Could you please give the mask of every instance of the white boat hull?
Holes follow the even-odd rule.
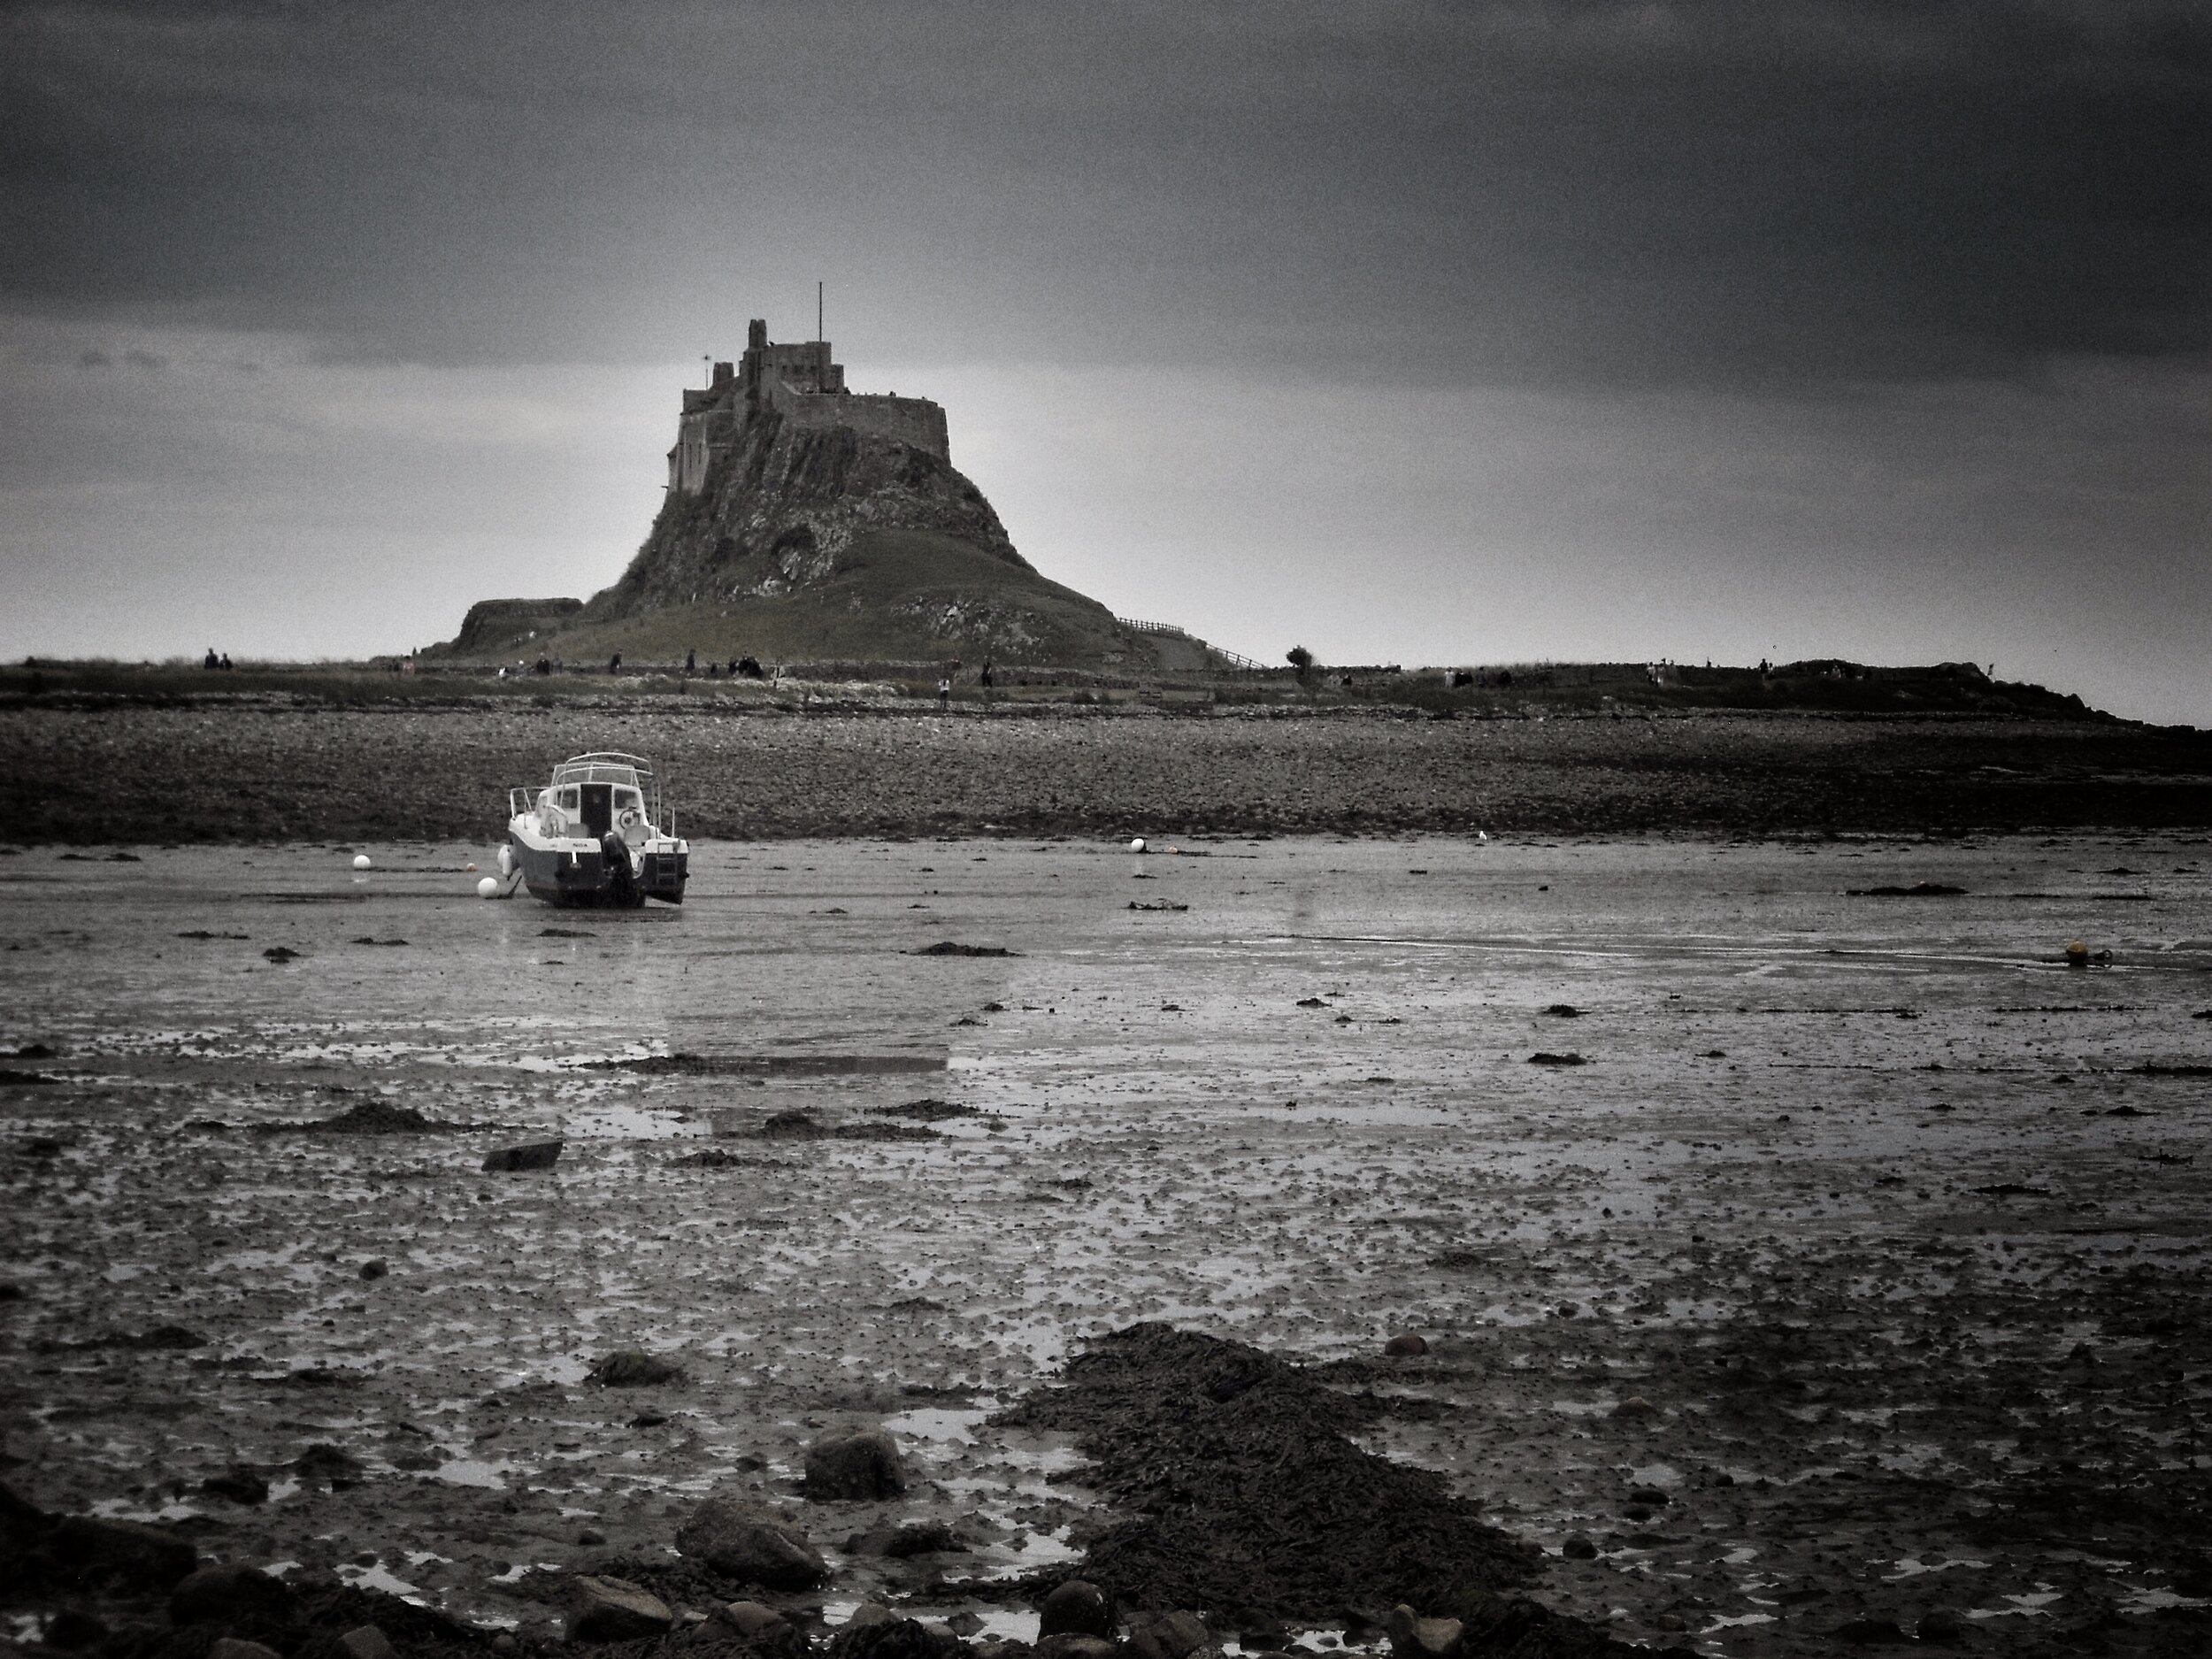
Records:
[[[542,901],[562,906],[596,908],[637,908],[650,899],[680,905],[687,877],[687,843],[661,837],[634,849],[612,833],[596,841],[588,837],[544,838],[522,817],[510,824],[508,851],[529,893]]]
[[[674,834],[672,817],[664,815],[657,778],[640,757],[611,752],[577,757],[556,770],[552,786],[543,790],[511,790],[508,839],[499,856],[503,874],[518,872],[533,896],[549,903],[570,907],[638,908],[649,899],[680,905],[688,875],[688,844]]]

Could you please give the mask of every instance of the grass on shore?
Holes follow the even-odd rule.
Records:
[[[1655,678],[1643,664],[1539,664],[1484,672],[1481,684],[1455,685],[1453,670],[1378,667],[1156,674],[1137,677],[1048,667],[1000,666],[993,688],[981,687],[972,667],[959,674],[953,695],[962,707],[1005,710],[1058,704],[1407,712],[1437,718],[1648,716],[1715,711],[1862,715],[1961,715],[2039,719],[2109,719],[2075,697],[2027,683],[1995,681],[1964,665],[1877,669],[1822,662],[1774,669],[1671,667]],[[211,672],[189,660],[131,664],[108,660],[34,661],[0,667],[0,707],[289,702],[320,706],[444,706],[488,700],[557,703],[611,697],[681,700],[733,710],[823,702],[855,705],[934,704],[941,666],[936,664],[832,662],[790,664],[781,683],[683,672],[680,664],[637,664],[616,676],[586,665],[564,665],[546,674],[386,658],[368,663],[250,663]]]

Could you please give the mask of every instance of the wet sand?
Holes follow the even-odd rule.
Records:
[[[368,877],[320,846],[143,850],[139,863],[65,862],[49,847],[0,862],[0,1044],[55,1053],[1,1062],[0,1169],[8,1221],[4,1479],[42,1505],[173,1522],[210,1556],[321,1571],[528,1632],[557,1628],[571,1573],[659,1553],[699,1495],[733,1490],[787,1509],[832,1559],[831,1618],[872,1597],[1028,1634],[1034,1613],[977,1583],[1077,1562],[1102,1509],[1069,1437],[994,1423],[1092,1337],[1145,1318],[1253,1343],[1345,1387],[1406,1399],[1362,1443],[1446,1476],[1502,1529],[1546,1553],[1532,1594],[1631,1640],[1757,1655],[1821,1651],[1850,1622],[1956,1611],[1975,1653],[2201,1651],[2208,1578],[2207,1075],[2212,1037],[2212,853],[2202,838],[2147,834],[1796,843],[1439,837],[1207,841],[1142,858],[1102,841],[704,843],[684,910],[598,916],[472,898],[474,844],[377,846]],[[835,1428],[885,1425],[920,1476],[907,1499],[883,1505],[808,1503],[795,1488],[804,1448]],[[474,1127],[458,1135],[259,1133],[378,1101]],[[847,1545],[880,1521],[952,1522],[974,1548],[901,1562]],[[600,1390],[583,1380],[598,1358],[633,1347],[679,1362],[681,1386]],[[927,1139],[761,1138],[771,1115],[797,1109],[822,1125],[905,1125]],[[552,1171],[482,1174],[486,1150],[560,1134]],[[262,1506],[200,1489],[235,1463],[273,1481]],[[710,1064],[628,1071],[594,1063],[683,1052]],[[981,958],[908,954],[944,939],[1019,953]],[[117,1345],[173,1325],[203,1347]],[[1929,880],[1960,897],[1851,896]],[[1398,1331],[1426,1337],[1425,1356],[1380,1357]],[[360,1464],[316,1479],[318,1443]],[[2068,968],[2075,937],[2110,961]],[[967,1111],[889,1113],[924,1096]]]

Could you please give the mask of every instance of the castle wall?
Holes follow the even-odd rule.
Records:
[[[883,436],[927,451],[949,463],[949,426],[942,408],[932,401],[887,395],[810,394],[778,388],[771,396],[772,404],[794,425],[809,429],[846,426],[862,433]]]
[[[715,458],[735,442],[741,414],[756,408],[772,409],[799,427],[818,429],[842,426],[922,449],[949,463],[949,429],[942,408],[929,400],[846,392],[843,366],[832,361],[832,348],[826,341],[776,344],[766,341],[765,323],[757,319],[749,325],[748,349],[737,364],[715,363],[710,387],[684,391],[677,442],[668,454],[670,492],[695,495],[703,489]]]

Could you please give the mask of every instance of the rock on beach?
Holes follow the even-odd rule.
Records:
[[[901,1495],[908,1489],[904,1464],[894,1438],[886,1432],[877,1430],[851,1434],[820,1442],[810,1449],[805,1459],[804,1490],[806,1497],[818,1501],[874,1501]]]
[[[172,1591],[169,1605],[171,1619],[179,1625],[203,1623],[228,1624],[251,1620],[283,1621],[290,1616],[297,1598],[282,1581],[253,1565],[228,1564],[204,1567],[191,1572]]]
[[[675,1541],[679,1553],[732,1579],[772,1591],[800,1591],[826,1583],[830,1572],[826,1560],[794,1529],[742,1509],[727,1500],[710,1499],[699,1505],[676,1532]]]
[[[1110,1599],[1097,1585],[1083,1579],[1070,1579],[1058,1586],[1046,1597],[1040,1609],[1040,1638],[1066,1633],[1106,1638],[1112,1633],[1115,1611]]]
[[[571,1588],[569,1633],[576,1640],[590,1641],[616,1641],[663,1635],[673,1625],[673,1614],[666,1603],[648,1591],[626,1579],[583,1574],[573,1580]]]
[[[557,1140],[495,1149],[486,1156],[482,1166],[483,1172],[523,1172],[551,1169],[556,1165],[565,1144],[565,1141]]]

